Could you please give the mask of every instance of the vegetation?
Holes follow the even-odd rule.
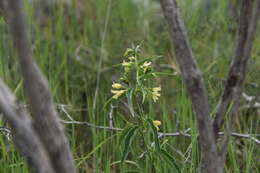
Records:
[[[129,0],[90,0],[86,1],[73,0],[68,5],[63,1],[52,5],[49,16],[44,20],[34,17],[36,7],[29,1],[25,1],[26,13],[29,17],[28,24],[30,31],[34,54],[38,64],[48,79],[50,88],[68,136],[78,172],[164,172],[178,172],[197,172],[199,160],[198,134],[195,117],[188,97],[171,46],[170,39],[158,1],[148,0],[133,1]],[[194,52],[204,77],[211,105],[214,111],[221,93],[231,60],[237,26],[236,16],[230,13],[229,2],[224,0],[213,0],[210,8],[205,10],[202,0],[198,1],[179,1],[182,14]],[[149,63],[150,59],[144,58],[162,57],[148,66],[149,73],[158,72],[156,78],[147,79],[144,84],[147,88],[142,91],[143,85],[136,84],[136,78],[130,78],[134,81],[133,85],[140,92],[135,101],[135,107],[139,105],[138,111],[144,115],[140,127],[130,124],[138,120],[132,120],[128,111],[131,105],[124,106],[125,98],[112,99],[118,92],[111,92],[111,87],[121,76],[121,72],[125,70],[122,66],[122,62],[135,55],[128,52],[124,58],[125,49],[138,44],[142,43],[141,50],[138,54],[145,59],[142,63]],[[227,162],[225,168],[225,172],[259,172],[260,165],[259,158],[260,153],[259,144],[246,138],[233,137],[228,147]],[[1,17],[0,26],[1,33],[0,76],[13,91],[19,99],[26,103],[22,86],[23,81],[20,75],[16,56],[5,20]],[[3,135],[0,135],[0,172],[28,172],[27,164],[17,151],[11,140],[8,140],[3,130]],[[260,70],[259,46],[260,40],[257,36],[250,61],[245,83],[244,94],[259,97]],[[237,114],[233,131],[245,134],[260,134],[260,128],[259,109],[241,109]],[[152,137],[162,132],[181,132],[176,136],[164,136],[157,141]],[[148,92],[149,88],[159,87],[161,87],[160,97],[153,100],[152,92]],[[162,157],[153,151],[153,143],[161,145],[158,150],[168,151]],[[148,127],[150,134],[141,130],[132,140],[130,139],[135,130]],[[159,120],[161,124],[158,133],[156,123],[152,123],[153,120]],[[146,154],[144,147],[148,147],[151,154]],[[8,126],[5,122],[1,121],[0,126]],[[108,130],[98,127],[113,127]],[[129,98],[130,89],[125,93]],[[112,114],[113,120],[112,126],[110,119]],[[88,122],[89,124],[72,122]],[[124,164],[120,164],[123,157]],[[136,68],[142,68],[137,64]]]

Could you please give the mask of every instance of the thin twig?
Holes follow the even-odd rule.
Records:
[[[106,126],[101,126],[97,125],[87,122],[82,122],[73,120],[73,121],[60,120],[62,123],[67,124],[88,125],[87,126],[94,128],[105,130],[120,131],[124,130],[121,128],[112,127]],[[188,133],[187,132],[191,129],[189,128],[182,132],[158,132],[158,136],[159,138],[164,137],[172,137],[179,136],[188,137],[192,137],[192,135]],[[260,144],[260,140],[259,140],[255,137],[260,137],[260,134],[255,134],[241,133],[233,132],[232,131],[231,136],[241,138],[246,138],[251,140],[258,144]],[[5,127],[0,127],[0,131],[2,130],[8,132],[6,133],[10,133],[10,129],[9,129]],[[220,136],[222,136],[226,133],[222,132],[219,132],[218,135]]]
[[[124,129],[112,127],[106,126],[101,126],[97,125],[87,122],[73,121],[60,120],[62,123],[67,124],[74,124],[83,125],[87,125],[87,126],[99,129],[108,130],[122,131]]]
[[[86,125],[93,128],[105,130],[118,131],[122,131],[123,129],[121,128],[105,126],[101,126],[97,125],[87,122],[82,122],[73,120],[73,121],[60,120],[62,123],[67,124],[71,124]],[[166,137],[182,136],[185,137],[192,137],[192,135],[188,133],[187,132],[191,129],[189,128],[182,132],[181,131],[175,132],[158,132],[158,136],[159,138]],[[252,140],[258,144],[260,144],[260,141],[256,138],[254,138],[260,136],[260,134],[246,134],[234,132],[233,133],[232,131],[231,136],[236,137],[243,138],[247,138],[251,140]],[[225,134],[224,132],[220,132],[218,133],[220,136]]]
[[[105,130],[120,131],[124,130],[121,128],[107,126],[103,126],[97,125],[87,122],[82,122],[74,120],[69,114],[66,110],[64,106],[63,109],[61,109],[70,120],[71,121],[61,120],[60,121],[65,124],[71,124],[86,125],[93,128]],[[173,132],[158,132],[158,136],[159,138],[164,137],[170,136],[171,137],[177,136],[192,137],[192,135],[188,133],[191,129],[192,128],[189,128],[183,131]],[[245,134],[233,132],[229,134],[235,137],[246,138],[250,139],[259,144],[260,144],[259,140],[254,137],[260,137],[260,134]],[[218,135],[224,135],[224,132],[219,132]]]
[[[171,136],[182,136],[191,137],[191,135],[187,133],[189,132],[191,128],[189,128],[184,131],[185,132],[180,131],[173,133],[168,133],[160,132],[158,133],[159,137],[160,139],[160,137]]]
[[[69,119],[69,120],[74,121],[73,119],[66,110],[64,105],[61,104],[60,106],[61,112],[62,110],[65,114]]]
[[[232,131],[231,136],[235,137],[244,138],[246,138],[252,140],[258,144],[260,144],[260,140],[259,140],[255,137],[260,137],[260,134],[246,134],[233,132]],[[224,135],[224,132],[220,132],[217,134],[221,135]]]

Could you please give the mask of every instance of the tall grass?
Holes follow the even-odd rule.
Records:
[[[122,62],[123,51],[133,43],[143,42],[142,54],[146,56],[153,55],[160,55],[164,56],[155,67],[160,71],[175,72],[177,68],[170,42],[169,35],[158,2],[150,0],[146,4],[144,0],[137,1],[127,0],[91,0],[85,1],[73,0],[69,7],[64,4],[53,5],[52,14],[41,28],[34,16],[34,6],[27,1],[25,3],[34,54],[37,62],[48,79],[50,88],[56,103],[68,105],[64,107],[75,120],[88,122],[99,125],[108,126],[110,107],[103,109],[106,101],[111,97],[110,90],[112,81],[119,77],[120,68],[116,65]],[[224,86],[221,80],[225,78],[229,66],[234,45],[236,24],[228,12],[228,1],[222,0],[213,0],[212,8],[206,14],[202,6],[202,0],[179,1],[182,14],[194,52],[200,67],[204,73],[204,77],[213,111]],[[123,152],[117,132],[97,129],[82,125],[65,125],[77,167],[80,172],[104,172],[104,173],[137,171],[145,173],[156,172],[173,172],[171,168],[157,158],[153,168],[146,157],[135,160],[130,160],[141,154],[142,146],[131,148],[132,154],[126,159],[126,164],[122,167],[119,162]],[[164,140],[168,140],[167,149],[177,161],[183,173],[188,172],[196,172],[199,164],[199,154],[198,135],[196,127],[196,123],[189,100],[180,76],[164,77],[157,81],[162,87],[162,95],[157,105],[148,107],[151,116],[162,121],[162,132],[173,132],[190,128],[191,137],[165,137]],[[243,172],[247,173],[258,172],[260,167],[259,160],[260,150],[258,145],[251,141],[238,138],[232,138],[229,148],[225,172]],[[5,21],[1,18],[0,23],[1,38],[0,47],[0,76],[12,89],[21,100],[26,104],[21,86],[22,82],[11,40]],[[21,172],[28,172],[26,163],[14,147],[11,141],[7,140],[4,135],[0,135],[0,172],[8,173]],[[252,95],[259,95],[259,88],[252,87],[250,83],[260,84],[260,70],[259,46],[260,39],[257,38],[248,70],[245,92]],[[259,113],[253,112],[240,112],[235,127],[235,131],[243,133],[259,133]],[[114,126],[123,128],[126,124],[119,110],[114,112]],[[61,118],[66,119],[65,113],[59,108]],[[6,126],[5,122],[1,122],[1,126]],[[171,68],[164,68],[166,63]],[[81,8],[83,14],[79,14]]]

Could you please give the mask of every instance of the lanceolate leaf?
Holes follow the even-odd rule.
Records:
[[[146,98],[147,92],[145,87],[143,86],[141,86],[142,96],[142,103],[144,103]]]
[[[127,171],[123,173],[141,173],[138,171],[132,170],[134,171]]]
[[[156,127],[154,125],[152,120],[150,119],[148,119],[148,121],[153,131],[153,133],[156,149],[158,153],[160,153],[161,156],[162,154],[162,158],[166,160],[168,162],[173,166],[175,167],[178,172],[181,172],[177,164],[176,163],[175,159],[171,156],[172,155],[168,153],[165,149],[161,148],[159,141],[158,134]]]
[[[141,64],[145,62],[146,61],[154,61],[160,58],[162,58],[162,56],[154,56],[156,57],[151,57],[145,58],[139,61],[138,60],[138,64]]]
[[[134,136],[136,131],[138,130],[139,126],[135,125],[131,128],[130,128],[126,134],[124,141],[124,149],[121,161],[123,163],[127,156],[128,155],[132,140]]]
[[[148,119],[148,123],[149,123],[152,129],[155,143],[156,149],[158,151],[162,150],[160,148],[160,143],[159,142],[157,129],[154,125],[152,120],[150,119]]]
[[[133,95],[134,89],[133,88],[131,89],[130,90],[127,94],[127,99],[129,107],[130,112],[133,118],[135,115],[133,107]]]
[[[161,150],[160,154],[164,157],[162,158],[169,162],[172,166],[174,166],[179,173],[181,172],[180,169],[176,163],[175,159],[171,156],[172,155],[168,153],[165,149],[161,149]]]
[[[133,128],[133,124],[127,124],[124,128],[120,133],[119,142],[121,146],[123,142],[123,141],[128,133],[130,129],[131,130]]]

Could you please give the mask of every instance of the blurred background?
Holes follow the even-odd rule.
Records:
[[[163,17],[158,0],[24,0],[24,10],[27,16],[27,22],[35,59],[48,80],[51,91],[60,114],[61,119],[68,120],[68,114],[75,120],[103,126],[109,126],[109,117],[110,107],[104,108],[104,104],[112,95],[110,91],[112,83],[120,77],[122,70],[120,64],[123,60],[123,54],[127,48],[142,42],[142,56],[147,57],[157,55],[163,56],[154,66],[157,71],[171,73],[175,75],[162,77],[155,82],[162,86],[162,96],[155,106],[149,105],[149,112],[153,118],[163,121],[161,131],[166,132],[184,131],[189,128],[193,137],[165,137],[168,141],[168,149],[176,159],[183,172],[196,172],[199,160],[198,143],[196,125],[191,106],[181,79],[178,66],[176,63],[166,23]],[[222,90],[232,57],[238,23],[240,0],[178,0],[181,13],[194,54],[202,71],[208,91],[213,114]],[[126,172],[140,170],[139,172],[153,172],[157,170],[164,172],[171,172],[171,168],[158,161],[151,166],[145,157],[136,158],[142,153],[142,146],[132,148],[127,164],[122,167],[119,162],[121,158],[122,149],[117,132],[102,130],[79,124],[65,124],[77,167],[80,172],[103,172],[107,173]],[[260,40],[258,31],[248,68],[241,108],[237,114],[234,131],[245,134],[249,133],[254,134],[260,133],[260,111],[255,104],[260,102]],[[22,86],[23,81],[20,75],[16,55],[4,16],[0,17],[0,76],[15,93],[22,102],[26,104]],[[260,147],[254,141],[242,138],[232,138],[229,149],[226,172],[260,172]],[[14,147],[11,141],[6,138],[6,134],[1,132],[0,139],[0,172],[10,173],[17,172],[28,172],[26,163]],[[123,128],[126,124],[123,112],[116,109],[114,113],[114,127]],[[3,120],[0,120],[0,126],[8,127]]]

